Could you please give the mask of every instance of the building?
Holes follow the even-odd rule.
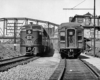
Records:
[[[94,38],[94,16],[88,12],[89,13],[87,13],[83,15],[76,15],[72,18],[71,16],[71,19],[69,21],[73,22],[77,22],[82,24],[84,28],[84,36],[87,38]],[[96,38],[96,39],[100,39],[100,16],[95,16],[95,32],[96,36],[95,34]]]

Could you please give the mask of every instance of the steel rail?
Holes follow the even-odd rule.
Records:
[[[96,75],[97,79],[100,80],[100,70],[99,70],[94,66],[88,62],[84,60],[80,59],[80,61],[82,61],[91,71],[92,72]]]
[[[17,57],[13,58],[0,61],[0,66],[6,65],[12,63],[20,61],[31,58],[32,57],[28,57],[22,56],[21,57]]]
[[[49,80],[68,80],[66,79],[70,80],[68,79],[73,80],[74,77],[75,79],[76,80],[76,79],[79,80],[81,79],[83,80],[87,79],[85,80],[92,80],[90,79],[95,80],[100,80],[100,71],[96,68],[95,68],[88,63],[83,61],[84,60],[79,59],[75,59],[77,61],[79,62],[76,62],[74,61],[76,63],[73,63],[73,62],[74,59],[68,59],[69,61],[68,63],[66,60],[66,58],[64,62],[64,60],[60,62],[57,68],[52,75]],[[71,69],[72,68],[72,71],[68,70]],[[80,69],[85,68],[82,70]],[[78,79],[78,76],[80,78]],[[91,78],[92,76],[93,78],[94,79]],[[73,67],[76,66],[75,68]],[[78,70],[73,70],[76,69]],[[69,63],[70,65],[68,65]],[[66,77],[67,75],[67,79]],[[72,75],[72,79],[71,77]],[[84,79],[82,79],[83,77]],[[71,65],[71,68],[70,67]]]
[[[50,80],[62,80],[64,74],[66,70],[66,59],[61,59],[61,60],[57,68],[49,79]]]
[[[38,59],[40,57],[26,57],[28,58],[24,57],[26,58],[20,59],[16,60],[18,59],[11,61],[5,62],[0,64],[0,72],[7,71],[9,69],[18,65],[22,65],[34,60]]]
[[[26,57],[24,56],[19,56],[15,57],[6,59],[2,59],[1,58],[0,63],[5,61],[12,60],[17,58]]]

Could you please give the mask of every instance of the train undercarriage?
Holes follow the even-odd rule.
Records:
[[[74,48],[76,49],[60,49],[61,58],[76,58],[81,54],[82,50],[83,49],[78,49]]]
[[[41,56],[41,57],[47,54],[50,50],[51,49],[47,46],[33,46],[35,47],[32,46],[30,47],[26,47],[26,56]]]

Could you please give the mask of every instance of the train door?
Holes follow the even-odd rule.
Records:
[[[60,31],[60,43],[59,41],[60,45],[60,48],[65,48],[65,40],[66,42],[65,37],[65,31]]]
[[[72,48],[76,46],[76,37],[75,39],[76,33],[75,35],[76,31],[75,29],[66,29],[66,36],[67,34],[66,41],[66,47],[68,47]]]

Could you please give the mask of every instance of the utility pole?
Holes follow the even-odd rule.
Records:
[[[96,56],[95,53],[95,0],[94,1],[94,56]]]

